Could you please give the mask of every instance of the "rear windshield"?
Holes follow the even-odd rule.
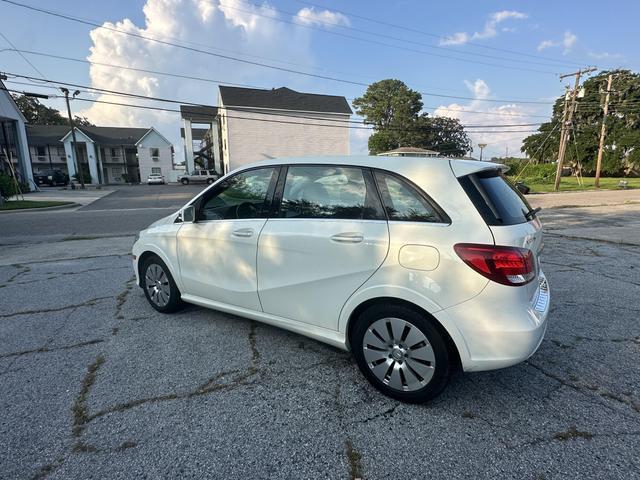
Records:
[[[464,189],[487,224],[495,226],[502,225],[514,225],[528,222],[535,215],[526,199],[509,183],[498,170],[490,170],[460,177],[459,180]]]

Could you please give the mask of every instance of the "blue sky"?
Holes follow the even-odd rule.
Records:
[[[625,1],[594,2],[510,1],[360,1],[312,0],[316,7],[297,0],[222,0],[70,1],[18,0],[26,4],[80,17],[97,23],[112,22],[116,28],[191,45],[201,49],[292,69],[364,83],[394,77],[427,94],[422,99],[430,114],[457,116],[464,124],[483,125],[541,122],[550,111],[550,105],[525,102],[551,102],[564,88],[556,75],[583,66],[638,68],[636,24],[640,14],[640,3]],[[101,62],[268,87],[286,86],[303,91],[336,94],[352,98],[362,94],[364,87],[256,67],[157,44],[38,13],[0,2],[1,31],[17,48]],[[48,79],[215,105],[217,93],[215,84],[58,60],[30,54],[24,54]],[[77,101],[72,107],[99,125],[155,126],[180,148],[178,114],[127,108]],[[489,156],[517,151],[526,132],[473,134],[474,143],[486,141]],[[4,51],[0,53],[0,71],[39,76],[16,52]],[[366,131],[352,130],[352,153],[362,153],[366,147]],[[154,103],[83,93],[82,98],[159,105]],[[54,90],[8,83],[9,88],[50,93]],[[362,16],[402,27],[398,28],[369,21]],[[0,36],[0,49],[11,47]],[[61,109],[59,99],[47,103]]]

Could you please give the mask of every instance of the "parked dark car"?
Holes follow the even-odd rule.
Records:
[[[51,186],[58,185],[67,185],[69,182],[69,176],[61,170],[57,169],[48,169],[34,174],[34,179],[37,185],[47,185]]]

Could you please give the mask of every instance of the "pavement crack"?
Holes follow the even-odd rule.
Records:
[[[124,316],[122,314],[122,309],[125,302],[134,285],[135,279],[135,274],[125,283],[125,288],[116,298],[116,319],[124,319]]]
[[[349,470],[349,479],[354,480],[363,479],[362,468],[362,456],[360,452],[355,448],[350,438],[345,439],[345,446],[346,454]]]
[[[79,437],[82,433],[89,420],[87,402],[87,398],[97,376],[97,372],[105,360],[104,356],[101,354],[96,357],[95,361],[90,364],[87,368],[87,372],[84,378],[80,391],[72,408],[74,419],[73,429],[72,431],[74,436]]]
[[[104,339],[95,339],[88,341],[75,343],[73,344],[57,347],[50,347],[44,346],[36,349],[26,350],[18,352],[14,352],[0,355],[0,359],[5,358],[21,356],[30,354],[41,353],[46,353],[51,352],[68,350],[97,344],[104,342]]]
[[[66,306],[43,309],[26,310],[15,312],[8,314],[0,314],[0,318],[9,318],[17,316],[26,315],[49,313],[59,312],[71,309],[76,309],[82,307],[91,306],[95,305],[96,302],[112,298],[112,296],[104,296],[102,297],[96,297],[86,301],[78,304],[66,305]]]

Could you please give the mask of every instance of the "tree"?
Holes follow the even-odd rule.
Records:
[[[471,142],[458,120],[444,117],[428,117],[426,113],[421,113],[423,105],[421,94],[409,88],[401,80],[387,79],[370,85],[363,96],[353,100],[353,104],[357,113],[365,118],[366,123],[374,126],[374,133],[369,137],[368,145],[370,153],[374,154],[402,147],[419,147],[435,150],[449,156],[461,156],[471,150]]]
[[[69,125],[68,118],[61,115],[59,111],[41,104],[37,98],[31,97],[24,95],[11,95],[29,124],[44,125]],[[94,126],[86,117],[75,116],[74,121],[77,126]]]
[[[597,75],[586,80],[583,85],[585,92],[584,97],[578,100],[573,125],[569,130],[570,135],[565,157],[565,163],[577,165],[578,161],[586,172],[595,171],[601,122],[603,118],[602,101],[602,91],[606,90],[608,73],[613,74],[613,80],[603,158],[603,173],[614,175],[638,170],[640,163],[640,110],[636,107],[640,102],[640,75],[628,70],[602,71]],[[560,126],[564,105],[564,94],[555,101],[551,121],[541,125],[538,132],[524,139],[522,149],[530,157],[539,162],[553,161],[557,159],[560,140]]]
[[[465,155],[472,150],[472,143],[459,119],[447,117],[428,117],[425,113],[417,118],[416,124],[420,138],[412,146],[438,151],[442,156],[460,157]]]

